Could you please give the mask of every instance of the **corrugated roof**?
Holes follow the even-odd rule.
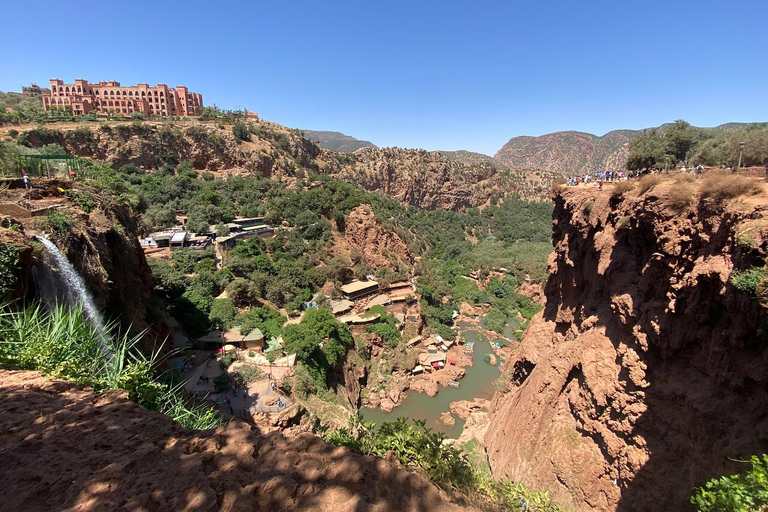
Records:
[[[423,353],[419,355],[419,363],[422,365],[430,365],[434,362],[446,362],[446,354],[441,352],[435,354]]]
[[[347,311],[353,307],[354,303],[351,301],[345,299],[338,301],[330,301],[331,308],[334,315]]]
[[[187,235],[187,231],[178,231],[180,232],[175,232],[171,238],[171,243],[183,243],[186,239]]]
[[[369,289],[376,287],[378,287],[378,282],[374,281],[358,281],[356,280],[341,286],[341,291],[346,294],[350,294]]]
[[[253,341],[260,341],[264,339],[264,336],[262,332],[257,328],[255,328],[249,332],[242,340],[248,342]]]

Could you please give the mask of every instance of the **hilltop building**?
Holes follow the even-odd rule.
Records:
[[[29,98],[35,96],[39,96],[45,93],[50,93],[50,90],[46,88],[41,88],[35,83],[33,83],[29,86],[22,86],[22,98]]]
[[[185,86],[178,86],[174,89],[160,83],[155,87],[151,87],[146,83],[125,87],[116,81],[101,82],[94,84],[82,79],[76,79],[73,84],[65,84],[59,79],[50,79],[50,93],[42,92],[43,107],[46,111],[59,108],[70,109],[74,115],[85,115],[94,110],[100,113],[129,115],[134,112],[140,112],[147,116],[153,115],[162,116],[189,116],[198,114],[203,106],[202,95],[192,92]]]

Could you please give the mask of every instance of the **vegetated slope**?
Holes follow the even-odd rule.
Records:
[[[445,158],[450,161],[466,164],[488,164],[502,168],[506,168],[506,166],[502,165],[491,157],[487,155],[480,153],[463,150],[449,151],[442,150],[438,152]]]
[[[541,200],[547,195],[555,176],[551,173],[540,172],[534,173],[512,170],[487,162],[469,164],[447,159],[439,152],[429,152],[422,150],[391,148],[376,149],[368,148],[354,152],[354,158],[340,168],[334,177],[359,185],[368,190],[378,191],[418,209],[441,209],[464,210],[469,207],[485,205],[494,197],[498,198],[511,194],[530,200]]]
[[[513,168],[528,169],[543,169],[569,176],[623,169],[629,153],[630,143],[648,130],[616,130],[599,137],[588,133],[572,131],[557,132],[536,137],[523,136],[511,138],[494,156],[494,160]],[[704,129],[730,131],[744,129],[756,123],[726,123],[713,128]],[[674,123],[666,123],[657,128],[662,133]]]
[[[271,510],[385,511],[390,510],[461,510],[458,506],[450,505],[433,484],[380,458],[368,457],[324,443],[319,437],[307,433],[289,439],[278,433],[262,434],[239,420],[211,431],[194,431],[181,428],[163,415],[148,411],[128,400],[125,393],[117,391],[98,394],[70,383],[46,378],[35,372],[0,370],[0,427],[4,459],[0,474],[5,483],[0,511],[82,510],[87,511],[140,510],[206,511]]]
[[[493,474],[552,489],[561,501],[572,499],[583,510],[687,510],[692,489],[719,475],[735,473],[743,468],[734,460],[764,451],[768,437],[768,367],[765,363],[766,312],[757,299],[733,286],[734,271],[763,266],[768,249],[768,211],[765,194],[728,199],[727,180],[716,178],[705,186],[715,192],[701,193],[689,183],[669,181],[641,194],[642,189],[620,195],[589,188],[565,188],[555,195],[553,243],[555,247],[546,288],[547,308],[535,318],[517,353],[507,363],[508,388],[496,393],[490,412],[491,425],[485,439]]]
[[[190,159],[196,169],[225,174],[244,174],[287,179],[304,176],[309,172],[327,174],[373,191],[383,193],[417,209],[442,208],[457,210],[486,204],[491,198],[515,195],[528,199],[545,200],[555,175],[543,172],[532,173],[510,170],[491,163],[470,164],[450,161],[437,152],[392,148],[383,149],[365,148],[352,153],[340,153],[323,149],[293,130],[263,120],[251,123],[249,140],[237,141],[232,132],[232,126],[221,122],[204,122],[186,120],[178,122],[142,122],[107,124],[85,123],[65,123],[28,129],[6,127],[0,131],[8,134],[11,129],[21,132],[15,141],[32,148],[39,148],[48,144],[57,144],[70,154],[107,161],[116,169],[131,163],[148,170]]]
[[[373,148],[378,147],[371,142],[357,139],[339,132],[329,131],[301,130],[305,138],[317,143],[322,148],[340,152],[353,152],[359,149],[369,147]]]
[[[494,160],[514,168],[535,169],[544,169],[566,175],[573,175],[613,170],[622,168],[628,154],[630,142],[643,132],[627,130],[619,130],[610,132],[601,137],[586,133],[572,131],[558,132],[537,137],[522,136],[510,139],[494,156]]]

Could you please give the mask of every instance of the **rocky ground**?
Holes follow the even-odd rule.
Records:
[[[185,511],[322,510],[337,511],[440,511],[461,510],[427,480],[381,459],[364,456],[327,444],[314,435],[304,434],[288,439],[277,433],[264,434],[239,420],[211,431],[193,431],[180,428],[165,416],[148,411],[129,401],[123,392],[96,393],[69,383],[46,378],[35,372],[0,370],[0,448],[4,462],[0,467],[0,478],[4,482],[0,502],[0,511],[147,511],[162,510]]]

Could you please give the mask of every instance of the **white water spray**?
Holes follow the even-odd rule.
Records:
[[[48,303],[49,307],[54,307],[57,302],[63,299],[71,309],[77,305],[81,303],[84,314],[103,338],[108,338],[108,334],[101,314],[95,305],[93,299],[82,278],[66,257],[53,242],[42,236],[33,237],[42,243],[47,249],[47,261],[54,275],[51,279],[37,278],[36,282],[40,296]],[[104,343],[103,348],[109,352],[108,343]]]

